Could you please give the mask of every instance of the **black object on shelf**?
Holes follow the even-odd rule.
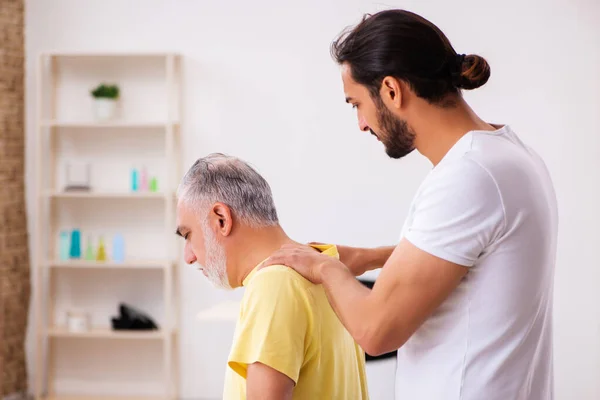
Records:
[[[120,316],[111,318],[112,324],[112,328],[115,330],[154,330],[159,329],[151,317],[141,311],[136,309],[129,305],[120,302],[119,307]]]
[[[372,356],[366,353],[365,352],[366,360],[367,362],[372,361],[376,361],[391,358],[395,358],[397,355],[397,350],[394,351],[386,353],[376,356]],[[362,283],[362,284],[370,289],[372,289],[374,285],[375,281],[367,280],[363,278],[361,278],[357,280]]]

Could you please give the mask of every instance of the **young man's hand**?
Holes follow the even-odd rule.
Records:
[[[283,246],[272,254],[268,259],[263,262],[261,268],[271,265],[284,265],[293,269],[305,278],[313,283],[317,284],[321,284],[321,274],[322,268],[332,265],[346,269],[345,265],[335,258],[322,254],[311,246],[303,245],[290,244]]]
[[[370,248],[363,248],[340,245],[336,245],[339,254],[340,260],[354,276],[358,276],[370,270],[381,268],[385,263],[392,253],[395,247],[393,246]],[[325,243],[313,242],[311,244],[323,244]]]

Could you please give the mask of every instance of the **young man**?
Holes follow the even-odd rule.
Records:
[[[492,125],[479,118],[461,96],[461,89],[473,89],[483,85],[490,76],[490,67],[481,56],[457,54],[444,34],[430,22],[408,11],[388,10],[367,18],[333,44],[333,55],[341,66],[346,101],[356,107],[360,130],[374,134],[382,142],[389,157],[400,158],[416,149],[434,165],[416,194],[396,248],[360,249],[340,247],[341,262],[324,256],[305,246],[287,245],[263,264],[287,264],[315,283],[322,283],[332,304],[344,325],[367,353],[376,354],[398,349],[396,398],[438,400],[549,400],[553,399],[552,300],[557,237],[557,204],[552,182],[543,161],[506,125]],[[352,275],[384,265],[372,291],[361,286]]]
[[[178,191],[177,220],[177,233],[185,239],[185,261],[189,264],[198,263],[205,276],[216,286],[227,289],[246,287],[228,363],[223,399],[228,400],[261,400],[302,399],[359,400],[368,398],[363,352],[340,322],[328,302],[323,288],[308,281],[289,268],[275,265],[258,271],[256,267],[283,244],[295,244],[285,233],[279,224],[269,185],[255,170],[241,160],[216,154],[198,160],[185,175]],[[335,245],[313,246],[326,257],[337,258],[338,254]]]

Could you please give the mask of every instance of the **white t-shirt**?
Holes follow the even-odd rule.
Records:
[[[469,267],[469,272],[453,293],[398,351],[396,389],[396,400],[553,400],[552,303],[558,220],[556,198],[549,174],[542,160],[516,136],[507,125],[495,131],[471,131],[457,142],[438,165],[434,167],[416,194],[401,236],[419,248],[440,258]]]

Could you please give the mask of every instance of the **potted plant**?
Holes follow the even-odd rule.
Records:
[[[90,92],[94,99],[94,113],[97,119],[102,120],[106,120],[114,118],[115,114],[116,114],[117,102],[120,93],[118,85],[111,85],[102,83]]]

